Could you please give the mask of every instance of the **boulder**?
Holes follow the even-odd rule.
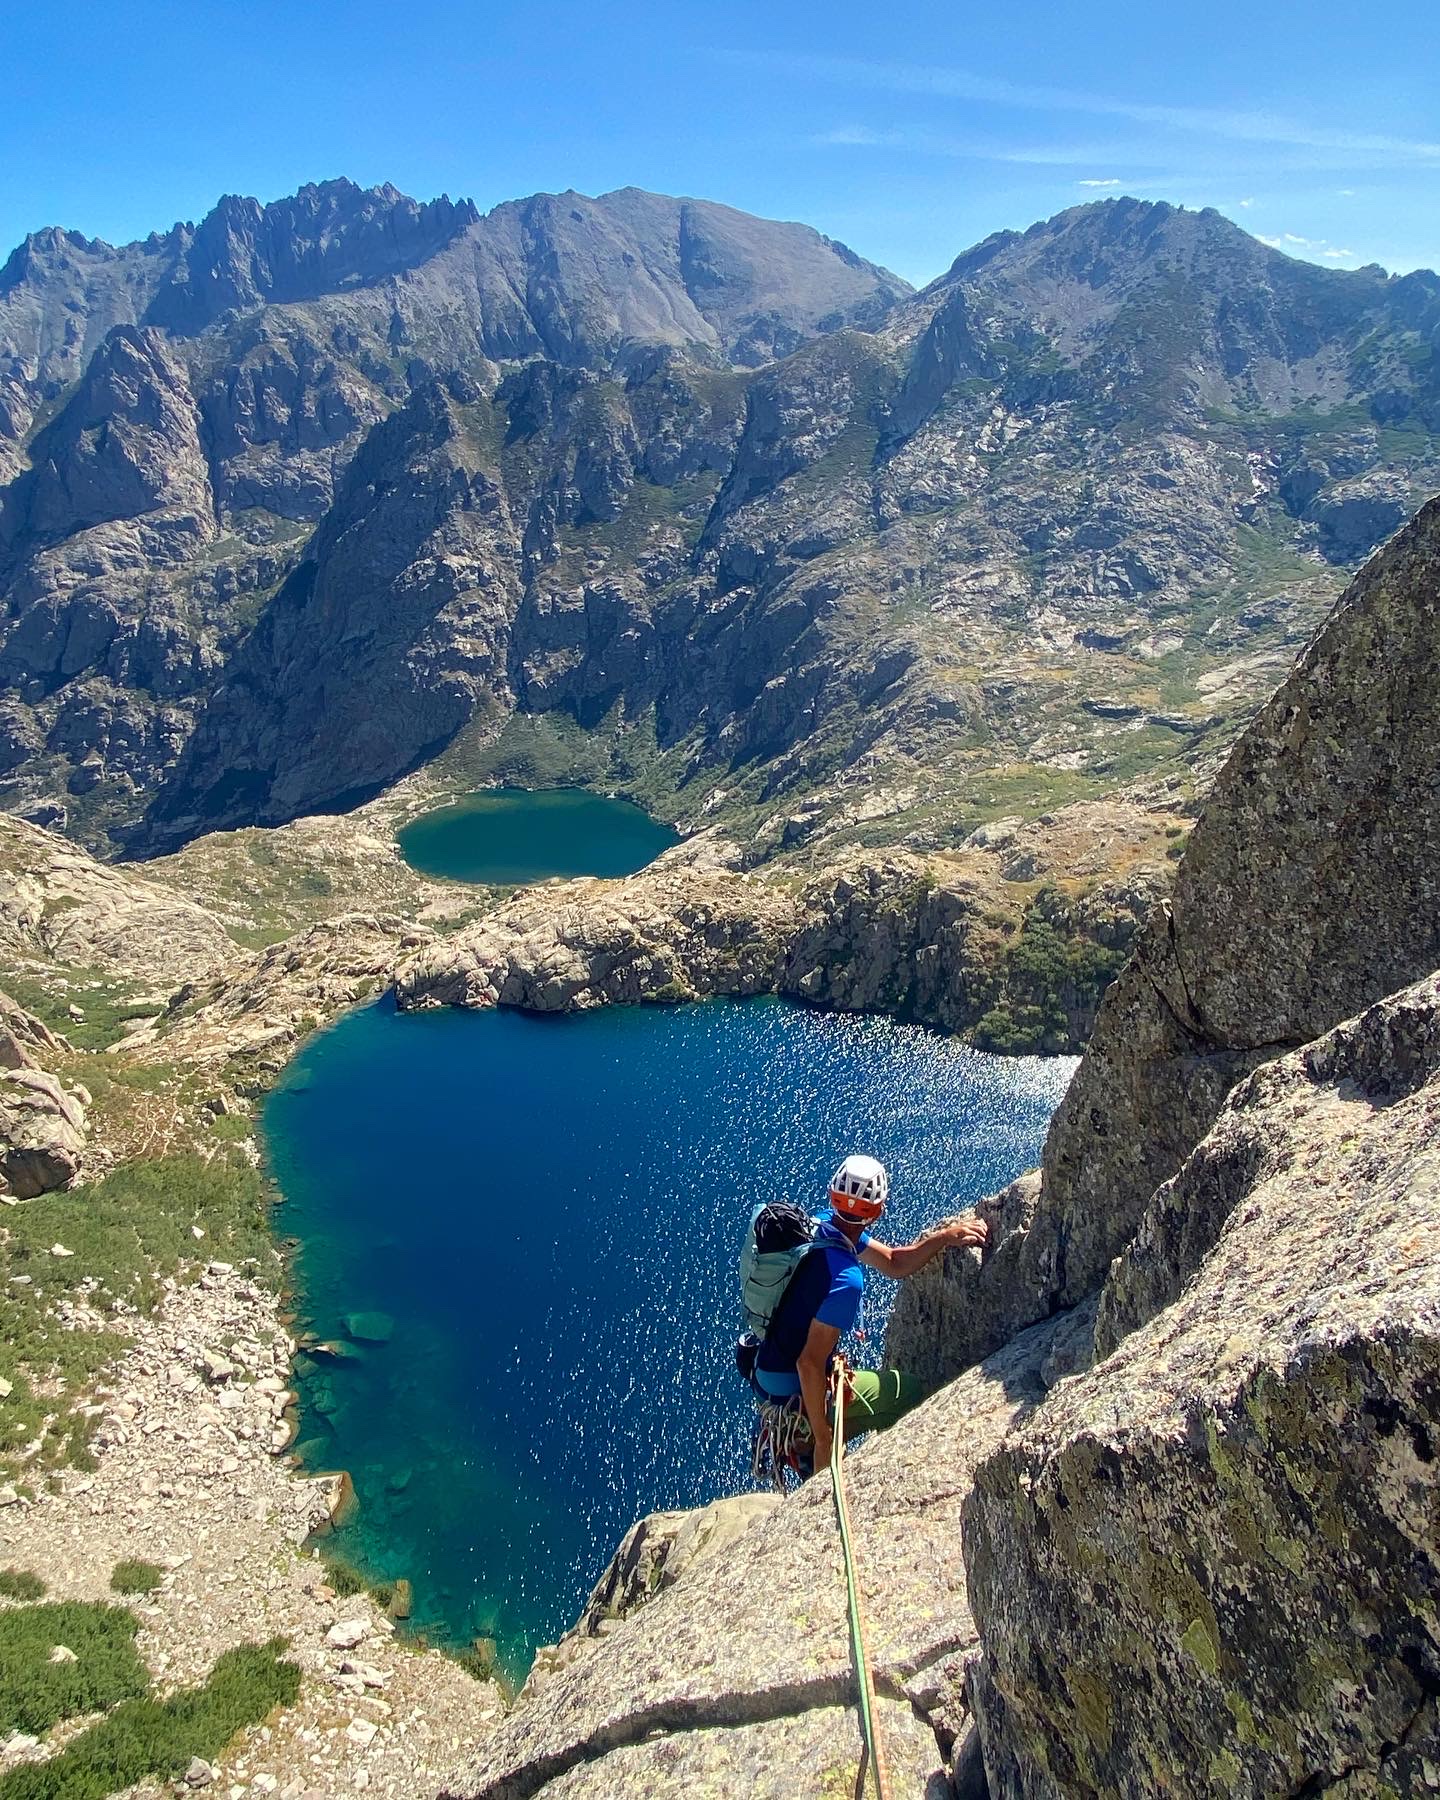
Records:
[[[1148,1210],[1136,1242],[1109,1277],[1101,1309],[1102,1341],[1116,1346],[1093,1370],[1059,1386],[979,1468],[963,1513],[968,1590],[985,1650],[971,1685],[994,1800],[1180,1794],[1226,1800],[1289,1794],[1396,1794],[1429,1791],[1440,1740],[1440,1551],[1433,1525],[1440,1503],[1440,1261],[1440,976],[1433,976],[1253,1075],[1232,1094],[1215,1125]]]
[[[42,1023],[0,995],[0,1123],[0,1190],[23,1200],[72,1184],[79,1176],[86,1139],[86,1111],[79,1092],[67,1088],[57,1076],[36,1065],[30,1046],[43,1050],[57,1045]]]

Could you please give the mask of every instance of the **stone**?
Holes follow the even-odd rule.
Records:
[[[965,1561],[984,1660],[974,1691],[991,1792],[998,1800],[1053,1794],[1412,1792],[1435,1738],[1432,1644],[1439,1633],[1440,1560],[1428,1521],[1440,1503],[1440,1465],[1433,1446],[1440,1381],[1440,1269],[1431,1251],[1440,1229],[1440,975],[1434,975],[1247,1078],[1154,1206],[1134,1247],[1111,1274],[1101,1312],[1109,1357],[1058,1387],[980,1467],[964,1511]]]
[[[348,1334],[358,1342],[369,1344],[384,1344],[389,1342],[394,1333],[394,1320],[389,1314],[379,1311],[360,1311],[347,1314],[345,1318],[345,1327]]]
[[[362,1748],[368,1747],[375,1737],[379,1728],[375,1722],[367,1719],[357,1718],[352,1720],[346,1729],[345,1735],[353,1743]]]
[[[63,1664],[76,1662],[78,1659],[75,1652],[63,1644],[56,1644],[50,1652],[48,1659],[51,1663]]]
[[[355,1648],[370,1634],[370,1626],[366,1620],[357,1618],[338,1622],[328,1629],[325,1642],[332,1647],[347,1650]]]
[[[391,1596],[386,1610],[389,1617],[395,1621],[408,1620],[412,1616],[414,1603],[412,1583],[406,1578],[398,1578],[391,1585]]]
[[[203,1758],[197,1756],[192,1758],[184,1773],[183,1779],[186,1785],[193,1789],[197,1789],[210,1785],[216,1778],[216,1771],[212,1765]]]

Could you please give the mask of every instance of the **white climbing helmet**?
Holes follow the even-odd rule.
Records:
[[[853,1154],[846,1157],[831,1179],[829,1197],[831,1209],[841,1217],[852,1222],[867,1222],[879,1218],[888,1198],[888,1180],[885,1168],[877,1159],[864,1154]]]

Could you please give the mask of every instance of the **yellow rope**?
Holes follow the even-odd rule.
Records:
[[[888,1771],[875,1710],[875,1696],[867,1650],[857,1570],[851,1537],[843,1475],[845,1391],[848,1371],[843,1358],[836,1357],[834,1371],[833,1435],[830,1466],[846,1576],[852,1657],[856,1673],[862,1733],[878,1800],[890,1800]]]

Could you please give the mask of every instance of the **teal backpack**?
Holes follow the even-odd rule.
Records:
[[[764,1339],[775,1312],[795,1272],[812,1245],[817,1223],[799,1208],[783,1202],[758,1205],[752,1212],[741,1252],[739,1266],[742,1310],[746,1332],[759,1344]]]

